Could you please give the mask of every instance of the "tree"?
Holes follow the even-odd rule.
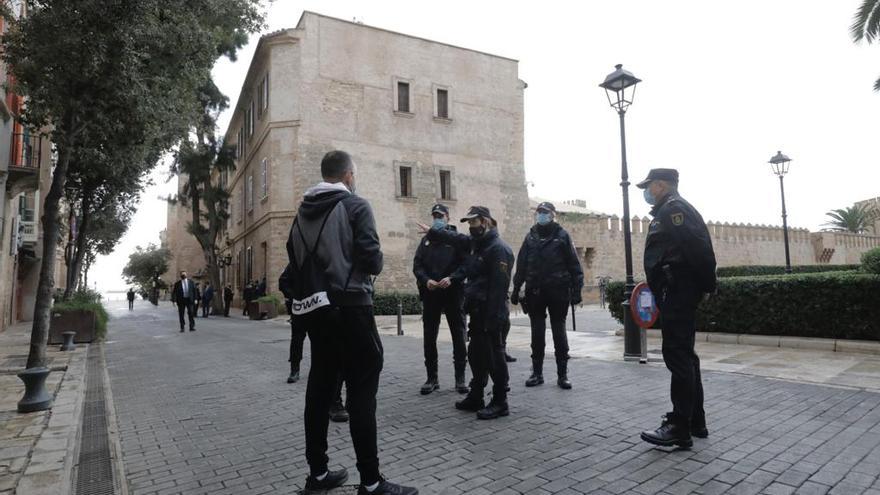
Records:
[[[871,221],[871,216],[864,206],[854,206],[845,208],[832,210],[826,213],[826,216],[830,217],[830,221],[824,225],[830,226],[828,230],[834,231],[856,233],[863,233],[867,231]]]
[[[851,34],[855,42],[867,41],[869,44],[874,42],[880,40],[880,0],[864,0],[855,17],[850,29]],[[880,91],[880,77],[875,81],[874,88],[875,91]]]
[[[158,277],[169,269],[168,263],[171,257],[170,251],[166,248],[149,244],[146,249],[137,246],[136,251],[129,256],[129,261],[122,272],[127,284],[132,284],[139,288],[137,292],[143,295],[149,295],[153,304],[157,304],[155,297],[160,289],[167,288],[167,284]]]
[[[197,90],[210,79],[210,70],[219,55],[231,56],[262,24],[259,2],[255,0],[28,0],[29,15],[19,19],[7,18],[9,28],[3,36],[3,58],[16,82],[13,89],[27,98],[20,120],[33,130],[48,129],[57,152],[51,185],[45,199],[42,219],[43,247],[27,367],[45,366],[52,289],[54,285],[55,253],[59,240],[60,204],[71,165],[87,167],[92,164],[80,159],[82,149],[102,149],[89,138],[104,130],[116,136],[124,135],[132,142],[149,142],[157,124],[182,137],[198,114]],[[108,144],[108,140],[97,140],[101,145]]]
[[[137,199],[134,194],[120,194],[111,200],[102,202],[103,207],[95,209],[88,214],[84,212],[72,215],[75,219],[72,223],[88,226],[88,234],[81,227],[75,230],[75,235],[68,238],[68,242],[65,252],[65,259],[68,269],[68,277],[64,298],[66,299],[76,288],[88,287],[88,272],[97,255],[106,255],[111,253],[118,242],[128,229],[129,223],[136,209]]]

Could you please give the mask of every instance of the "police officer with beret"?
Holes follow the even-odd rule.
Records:
[[[557,383],[560,388],[571,389],[572,385],[567,376],[568,345],[565,327],[569,305],[580,303],[583,284],[583,272],[570,236],[555,220],[556,208],[551,202],[541,202],[536,209],[536,223],[526,236],[518,253],[511,302],[515,304],[520,302],[520,289],[525,282],[525,294],[522,302],[524,311],[528,312],[531,326],[532,374],[524,385],[531,387],[543,384],[543,365],[545,348],[546,318],[549,311],[557,369]]]
[[[693,206],[678,194],[679,173],[673,169],[652,169],[645,180],[636,185],[643,190],[646,202],[653,206],[651,213],[653,217],[646,240],[644,255],[644,268],[649,286],[656,299],[662,319],[662,354],[667,367],[671,373],[671,396],[673,411],[665,415],[659,429],[640,433],[643,440],[656,445],[688,448],[692,446],[692,435],[702,439],[708,436],[705,416],[699,358],[695,352],[695,317],[698,304],[705,296],[716,291],[716,261],[709,232],[701,216]]]
[[[439,388],[438,375],[438,359],[437,342],[441,313],[445,313],[452,337],[455,384],[456,391],[467,394],[468,388],[465,382],[465,368],[467,364],[466,335],[463,305],[463,276],[453,276],[455,271],[464,264],[466,253],[462,248],[446,242],[432,241],[424,237],[416,251],[413,263],[413,272],[416,277],[420,296],[423,306],[423,335],[425,364],[427,373],[427,380],[421,388],[420,393],[426,395]],[[433,227],[458,233],[454,225],[448,225],[449,215],[448,208],[442,204],[436,204],[432,207]]]
[[[461,222],[468,222],[470,236],[435,227],[419,226],[428,232],[426,238],[432,242],[446,242],[466,249],[470,254],[465,264],[454,277],[466,277],[464,289],[465,308],[469,316],[468,333],[470,337],[468,356],[473,377],[470,383],[470,391],[465,398],[454,405],[459,410],[476,411],[478,419],[491,419],[509,415],[507,399],[508,373],[504,352],[502,333],[509,316],[507,301],[514,258],[510,247],[500,238],[488,208],[484,206],[472,206]],[[493,382],[492,400],[486,405],[482,396],[490,375]]]

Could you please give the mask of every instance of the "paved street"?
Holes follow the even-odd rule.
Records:
[[[379,440],[382,471],[391,480],[417,485],[425,494],[558,493],[670,493],[880,493],[880,394],[849,388],[831,387],[719,372],[704,373],[710,438],[696,441],[692,451],[667,452],[639,441],[638,431],[658,425],[660,415],[668,409],[668,373],[661,364],[641,365],[576,358],[571,365],[573,391],[562,391],[551,383],[528,391],[522,384],[528,373],[528,351],[521,347],[511,350],[520,360],[511,367],[510,417],[484,423],[451,407],[459,396],[452,391],[450,346],[441,348],[441,391],[423,398],[417,391],[424,379],[420,339],[383,335],[386,359],[379,394]],[[131,314],[121,302],[113,304],[106,356],[130,494],[233,494],[296,493],[308,472],[303,453],[302,409],[305,383],[286,385],[289,330],[279,322],[251,322],[236,318],[197,319],[197,332],[178,333],[176,313],[166,302],[158,310],[141,301]],[[346,425],[330,424],[331,465],[348,467],[352,484],[358,481]]]

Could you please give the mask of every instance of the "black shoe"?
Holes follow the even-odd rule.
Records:
[[[691,425],[690,432],[692,436],[698,438],[703,439],[707,438],[709,434],[706,426],[705,419],[701,421],[696,421],[692,420]],[[669,412],[662,416],[662,421],[661,425],[664,425],[668,423],[668,419],[667,418],[672,416],[673,412]]]
[[[557,382],[558,386],[562,389],[568,390],[572,388],[572,385],[567,376],[563,375],[564,376],[559,376]]]
[[[422,386],[420,389],[420,395],[427,395],[440,388],[437,379],[429,378]]]
[[[459,410],[475,412],[480,410],[485,407],[485,403],[482,398],[478,398],[472,395],[468,395],[461,401],[455,402],[455,408]]]
[[[655,430],[642,432],[640,436],[642,440],[652,444],[666,447],[677,446],[686,449],[692,448],[693,443],[690,432],[685,430],[681,427],[670,422],[667,422]]]
[[[194,332],[196,330],[195,327],[191,327],[189,330],[190,332]]]
[[[184,327],[183,329],[182,327],[180,330],[180,333],[184,333],[185,331]]]
[[[456,391],[460,394],[465,394],[469,393],[470,390],[466,383],[462,380],[456,382],[455,387]]]
[[[505,351],[504,353],[505,357],[505,361],[509,363],[518,361],[517,360],[517,359],[509,354]]]
[[[331,407],[329,413],[331,421],[340,423],[343,422],[347,422],[349,419],[349,415],[344,407],[341,402],[335,402]]]
[[[492,401],[487,407],[477,411],[477,418],[485,420],[490,419],[496,419],[496,418],[509,415],[509,409],[506,402],[496,402]]]
[[[348,477],[347,470],[344,468],[337,471],[328,471],[328,474],[321,480],[316,479],[311,475],[307,477],[305,487],[306,492],[320,490],[324,491],[336,488],[342,486],[347,481]]]
[[[356,495],[418,495],[418,489],[395,484],[389,482],[383,478],[380,478],[378,487],[372,491],[368,491],[364,485],[360,484]]]
[[[299,381],[300,377],[299,371],[292,371],[288,377],[287,379],[287,383],[294,383],[298,381]]]
[[[544,384],[544,380],[542,375],[533,373],[530,378],[526,380],[525,385],[527,387],[532,387]]]

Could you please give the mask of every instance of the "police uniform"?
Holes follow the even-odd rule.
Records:
[[[438,377],[438,361],[437,342],[441,313],[445,313],[452,340],[456,390],[460,393],[469,392],[465,383],[465,368],[467,364],[466,336],[463,303],[463,278],[454,275],[457,269],[463,265],[466,255],[465,250],[448,243],[440,241],[433,242],[425,237],[420,243],[413,260],[413,272],[416,278],[423,309],[423,331],[424,355],[427,374],[427,380],[420,390],[424,396],[439,388]],[[452,283],[447,289],[439,288],[430,289],[426,286],[430,280],[438,282],[449,277]],[[440,203],[432,207],[431,213],[439,218],[448,217],[448,208]],[[444,229],[457,232],[453,225],[444,225]]]
[[[714,292],[716,287],[715,269],[716,262],[711,240],[706,224],[696,209],[674,191],[656,200],[651,213],[653,217],[646,240],[644,255],[644,267],[648,283],[660,310],[662,329],[662,351],[665,363],[671,374],[671,398],[674,411],[667,413],[659,430],[642,432],[642,440],[659,445],[688,447],[692,446],[691,433],[701,438],[707,435],[699,359],[694,350],[696,309],[704,294]],[[679,173],[673,169],[652,169],[645,180],[638,184],[639,188],[646,189],[652,180],[663,180],[677,186]]]
[[[465,399],[456,403],[457,409],[477,412],[477,418],[490,419],[508,415],[507,399],[508,375],[501,332],[509,318],[507,302],[514,258],[511,248],[499,237],[497,229],[491,228],[480,235],[473,237],[433,227],[426,237],[433,242],[440,241],[466,248],[470,254],[465,264],[458,270],[456,276],[466,278],[464,287],[465,307],[469,315],[468,332],[469,337],[468,354],[473,377],[470,383],[470,391]],[[473,218],[481,217],[492,220],[489,209],[481,206],[470,207],[469,213],[460,221],[465,222]],[[491,375],[493,383],[492,401],[484,407],[483,393]]]
[[[511,301],[518,303],[520,289],[525,283],[525,294],[523,298],[523,308],[529,315],[531,327],[532,374],[526,382],[527,387],[543,384],[543,367],[545,348],[546,318],[549,311],[557,367],[558,385],[566,390],[572,388],[567,375],[568,345],[565,327],[569,306],[580,303],[583,284],[583,272],[570,236],[558,223],[552,222],[534,225],[526,236],[517,256]],[[556,213],[555,205],[548,202],[541,202],[535,210],[539,213]]]

